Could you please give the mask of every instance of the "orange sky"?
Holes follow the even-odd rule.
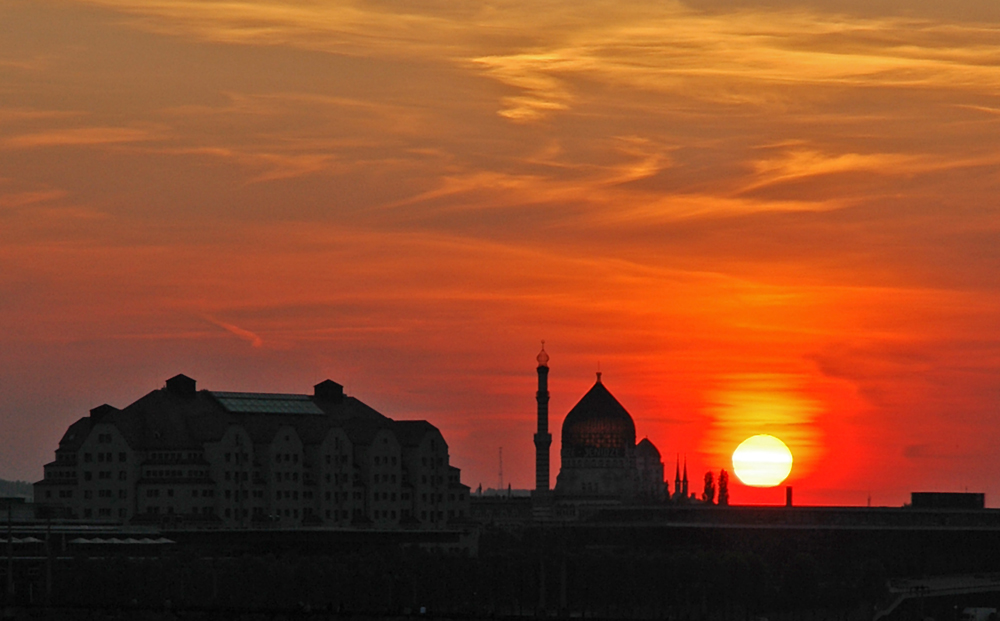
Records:
[[[687,455],[693,488],[749,434],[772,433],[787,441],[797,459],[790,480],[800,503],[899,505],[912,490],[983,491],[990,506],[1000,506],[1000,12],[995,0],[923,1],[527,1],[472,3],[438,0],[0,0],[0,477],[36,480],[68,424],[102,402],[124,406],[182,371],[208,389],[306,392],[327,376],[390,417],[428,419],[443,430],[466,485],[496,485],[498,448],[503,446],[505,481],[526,488],[533,482],[534,357],[543,338],[551,355],[552,428],[590,387],[595,369],[665,456],[671,480],[675,455]],[[781,490],[754,492],[733,480],[733,502],[783,502]]]

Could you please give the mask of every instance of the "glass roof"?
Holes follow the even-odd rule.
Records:
[[[212,394],[227,411],[234,413],[293,414],[310,414],[321,415],[325,413],[306,395],[264,393],[212,392]]]

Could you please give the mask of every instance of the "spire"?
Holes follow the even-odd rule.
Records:
[[[675,482],[679,484],[681,479],[680,478],[680,464],[679,455],[678,453],[676,458],[675,477]]]

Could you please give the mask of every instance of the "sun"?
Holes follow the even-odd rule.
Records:
[[[793,457],[787,446],[779,439],[770,435],[762,434],[753,436],[745,440],[737,447],[732,456],[732,460],[734,471],[740,481],[749,486],[758,487],[772,487],[778,485],[786,479],[792,469]]]

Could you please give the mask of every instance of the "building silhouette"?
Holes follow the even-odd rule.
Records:
[[[664,479],[664,468],[658,449],[647,437],[636,444],[636,432],[633,418],[605,386],[599,371],[594,385],[569,412],[563,421],[561,433],[560,469],[554,490],[548,488],[549,448],[551,437],[548,433],[548,356],[543,347],[537,358],[538,390],[538,430],[535,435],[536,457],[536,488],[533,495],[536,517],[550,516],[553,506],[562,515],[567,514],[558,507],[571,507],[640,504],[668,500],[668,487]]]
[[[460,470],[449,464],[448,445],[438,429],[426,421],[393,421],[343,391],[343,386],[328,379],[314,387],[313,395],[233,392],[197,390],[195,380],[179,374],[157,389],[122,410],[102,404],[69,427],[60,441],[54,461],[44,466],[44,479],[34,484],[36,502],[59,507],[79,519],[128,524],[170,524],[212,527],[357,527],[439,529],[468,517],[469,488],[460,482]]]

